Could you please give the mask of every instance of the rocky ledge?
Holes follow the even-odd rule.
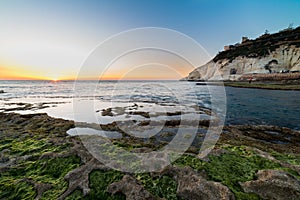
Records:
[[[290,129],[273,126],[225,126],[218,142],[206,157],[202,157],[195,151],[190,150],[164,169],[159,172],[133,174],[116,171],[107,167],[91,156],[84,147],[78,137],[68,136],[65,132],[74,126],[74,122],[61,119],[54,119],[45,114],[23,115],[11,113],[0,113],[0,199],[137,199],[246,199],[300,199],[300,133]],[[123,139],[118,139],[114,144],[136,152],[150,151],[157,146],[142,143],[127,137]]]

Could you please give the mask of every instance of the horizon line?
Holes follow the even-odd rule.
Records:
[[[61,79],[57,80],[45,79],[1,79],[0,77],[0,81],[46,81],[53,82],[70,81],[176,81],[181,79]]]

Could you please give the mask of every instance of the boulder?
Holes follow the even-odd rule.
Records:
[[[282,171],[274,170],[259,170],[257,173],[258,179],[256,180],[250,181],[243,183],[241,183],[242,188],[243,186],[244,191],[250,193],[250,192],[258,194],[258,195],[264,199],[268,199],[285,200],[287,199],[292,200],[299,200],[300,198],[300,181],[290,174],[286,172]]]

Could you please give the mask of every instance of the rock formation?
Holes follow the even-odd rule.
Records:
[[[265,34],[254,40],[244,39],[241,44],[232,45],[224,47],[224,51],[220,52],[210,61],[206,64],[197,68],[189,74],[186,80],[238,80],[242,75],[249,74],[259,74],[282,73],[300,71],[300,27],[293,29],[287,29],[274,34]]]
[[[299,199],[300,195],[300,181],[293,176],[288,173],[283,171],[269,170],[261,170],[257,172],[258,180],[249,181],[241,184],[246,192],[251,192],[259,194],[259,195],[265,199],[275,199],[282,200],[286,199],[295,200]],[[288,198],[287,196],[288,193]]]

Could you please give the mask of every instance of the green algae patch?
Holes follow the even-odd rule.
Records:
[[[82,191],[77,189],[78,190],[74,190],[70,195],[65,198],[65,200],[79,200],[83,198],[83,194]]]
[[[227,149],[227,153],[223,153],[219,155],[213,155],[209,156],[209,161],[204,161],[194,156],[190,155],[184,155],[173,163],[174,165],[183,167],[185,166],[189,166],[199,172],[205,170],[209,180],[220,182],[227,186],[234,194],[237,199],[260,199],[256,194],[249,193],[245,193],[241,187],[239,183],[248,181],[256,179],[256,174],[258,170],[265,169],[283,169],[280,164],[276,163],[265,158],[261,157],[254,152],[250,150],[243,146],[226,146],[222,148]]]
[[[12,139],[2,139],[4,140],[0,140],[0,152],[3,150],[11,147],[11,142],[14,140]]]
[[[300,155],[294,154],[283,154],[275,152],[274,152],[270,154],[272,155],[272,156],[276,158],[276,159],[281,161],[286,162],[293,165],[300,165]]]
[[[255,157],[247,158],[235,155],[236,154],[225,154],[218,157],[210,157],[210,161],[204,166],[210,178],[217,181],[221,181],[228,185],[236,183],[240,181],[244,182],[247,181],[255,179],[255,173],[260,169],[270,169],[279,168],[278,164],[272,162],[265,159],[261,159],[260,157]]]
[[[204,169],[205,162],[200,160],[200,159],[192,155],[183,155],[175,161],[174,160],[173,165],[182,167],[187,166],[189,166],[198,171],[200,171]]]
[[[8,150],[8,154],[14,156],[26,156],[24,155],[31,156],[40,156],[45,153],[48,152],[56,152],[56,153],[65,151],[66,150],[70,147],[70,143],[66,143],[62,145],[56,145],[50,142],[48,138],[38,139],[40,138],[32,137],[24,137],[26,138],[22,138],[13,140],[7,140],[1,141],[0,146],[0,151],[4,150],[4,149]]]
[[[58,158],[44,159],[33,162],[26,162],[19,166],[12,168],[6,172],[1,173],[0,188],[1,191],[9,191],[5,193],[1,192],[6,199],[23,199],[23,193],[28,194],[28,196],[34,196],[29,199],[34,199],[35,193],[36,193],[32,186],[27,183],[25,184],[23,183],[25,179],[30,180],[36,183],[40,183],[47,184],[51,185],[51,188],[45,192],[43,194],[41,199],[56,199],[68,188],[68,183],[64,180],[64,176],[70,171],[76,168],[80,165],[81,161],[78,156],[71,156],[63,158]],[[15,190],[22,190],[23,192],[16,193]]]
[[[5,179],[3,180],[1,176],[0,187],[0,199],[5,199],[9,200],[18,199],[22,199],[26,200],[33,199],[36,195],[36,193],[32,185],[24,181],[20,180],[12,180]]]
[[[276,169],[281,168],[281,165],[257,155],[252,151],[247,149],[243,146],[229,146],[224,148],[229,151],[229,153],[225,153],[218,156],[210,156],[209,159],[210,161],[205,164],[205,170],[207,174],[211,180],[221,182],[225,185],[229,187],[232,192],[234,193],[237,199],[260,199],[257,195],[253,194],[245,193],[238,182],[244,182],[256,179],[256,174],[258,170],[265,169]]]
[[[64,177],[68,172],[78,167],[79,167],[80,163],[81,162],[79,157],[77,156],[69,156],[71,157],[62,158],[58,158],[46,159],[46,160],[39,163],[37,164],[39,165],[41,170],[40,173],[42,175],[48,176],[55,179],[56,178]]]
[[[143,184],[144,188],[154,195],[154,196],[167,199],[170,200],[176,200],[178,199],[176,194],[177,188],[177,184],[175,180],[170,177],[165,175],[160,177],[151,177],[149,173],[144,173],[146,174],[137,174],[136,176],[137,180],[138,180]]]
[[[113,170],[108,171],[96,170],[91,172],[89,176],[90,186],[90,193],[82,199],[95,199],[103,200],[101,199],[112,200],[124,200],[126,199],[125,195],[121,194],[111,195],[111,194],[107,192],[107,188],[111,183],[119,181],[122,179],[123,175],[121,172]]]
[[[64,179],[64,177],[67,173],[80,166],[81,161],[79,157],[77,156],[71,156],[69,157],[63,158],[59,158],[45,159],[37,162],[34,167],[32,168],[36,170],[30,170],[30,173],[28,173],[28,176],[34,180],[38,182],[48,183],[52,185],[52,188],[44,193],[43,195],[43,199],[53,199],[57,198],[67,189],[68,185],[68,184]]]
[[[21,141],[16,141],[16,140],[11,142],[11,148],[10,146],[11,154],[24,155],[26,155],[31,154],[36,152],[41,153],[43,152],[43,150],[47,149],[50,151],[54,148],[51,148],[51,143],[47,142],[47,140],[46,139],[38,140],[31,138],[26,138],[28,139],[24,139]]]

